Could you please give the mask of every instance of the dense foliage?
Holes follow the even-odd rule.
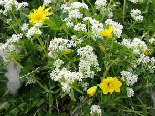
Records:
[[[36,115],[40,116],[44,115],[55,116],[111,116],[139,116],[155,115],[155,67],[155,7],[155,0],[130,0],[126,1],[106,0],[45,0],[30,0],[27,2],[18,2],[15,0],[0,0],[0,42],[0,116],[19,116]]]

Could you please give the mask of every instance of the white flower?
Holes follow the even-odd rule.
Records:
[[[127,39],[123,39],[123,42],[122,40],[121,45],[123,45],[127,47],[129,49],[133,49],[133,53],[136,54],[140,55],[142,53],[147,49],[147,47],[146,43],[138,38],[134,38],[133,41],[131,41]]]
[[[91,116],[97,115],[95,116],[101,116],[101,109],[99,105],[92,105],[90,109],[91,111],[90,112]]]
[[[74,35],[71,36],[71,41],[69,42],[73,42],[72,45],[74,47],[78,46],[77,45],[82,43],[83,41],[83,39],[82,38],[78,38]]]
[[[76,9],[83,8],[88,10],[88,6],[84,3],[77,2],[73,2],[71,5],[72,10],[73,9]]]
[[[29,29],[28,30],[26,34],[26,37],[29,38],[30,38],[34,35],[41,35],[42,33],[39,28],[35,25]]]
[[[47,6],[53,1],[50,0],[44,0],[44,4]]]
[[[80,8],[87,9],[88,11],[88,7],[85,3],[75,2],[71,3],[67,2],[66,3],[61,5],[61,9],[63,9],[63,12],[69,12],[73,10],[79,10]]]
[[[9,39],[7,39],[6,43],[1,46],[3,49],[4,50],[12,51],[15,50],[15,46],[12,44],[19,41],[18,40],[22,38],[23,34],[19,33],[21,34],[13,34],[11,38]]]
[[[52,65],[56,66],[54,67],[59,69],[62,64],[64,64],[64,62],[62,60],[58,59],[54,62],[54,64]]]
[[[73,18],[78,19],[82,18],[83,14],[82,15],[78,9],[74,9],[76,10],[71,10],[69,13],[69,18]]]
[[[50,41],[50,44],[48,49],[49,51],[48,55],[52,58],[56,58],[57,57],[57,53],[60,52],[64,52],[65,51],[72,46],[70,43],[70,41],[66,39],[58,38],[54,38],[54,39]]]
[[[131,16],[134,20],[138,22],[142,22],[143,20],[143,16],[141,15],[141,11],[137,9],[135,10],[136,9],[132,9],[130,15],[131,13]]]
[[[78,24],[74,26],[74,30],[77,31],[81,31],[86,32],[87,31],[86,26],[85,24],[78,23]]]
[[[95,72],[91,70],[91,67],[93,67],[97,70],[95,71],[100,71],[101,69],[99,68],[99,64],[97,58],[97,57],[93,52],[93,48],[91,46],[87,45],[86,47],[79,48],[77,51],[78,55],[79,55],[81,56],[79,66],[79,72],[83,73],[84,77],[86,78],[91,77],[89,78],[93,78],[95,74]]]
[[[28,4],[27,2],[23,2],[21,3],[17,3],[15,7],[18,9],[16,10],[20,10],[20,9],[25,7],[29,5]]]
[[[122,75],[121,79],[122,81],[126,81],[126,84],[129,86],[133,86],[133,84],[137,82],[138,78],[138,75],[135,75],[130,72],[126,71],[122,71],[121,74]]]
[[[60,82],[61,86],[62,84],[62,88],[63,92],[65,92],[69,94],[70,90],[71,89],[70,84],[74,83],[75,80],[80,81],[82,81],[82,78],[84,78],[82,73],[78,72],[72,72],[66,69],[67,68],[62,68],[61,70],[57,68],[51,72],[50,75],[50,76],[52,80]]]
[[[98,9],[105,8],[107,4],[106,1],[107,0],[96,0],[95,5],[97,10]]]
[[[24,23],[21,28],[22,31],[24,31],[28,30],[28,24]]]
[[[71,22],[71,18],[67,17],[69,18],[66,18],[62,21],[65,21],[68,28],[69,27],[73,27],[74,25],[72,21]]]
[[[133,3],[143,2],[143,0],[128,0],[131,1]]]
[[[84,82],[86,83],[82,83],[83,91],[87,91],[89,84],[90,83]]]
[[[151,44],[155,44],[155,38],[151,38],[150,40],[149,38],[149,41]]]
[[[16,10],[20,10],[20,9],[25,7],[29,5],[27,4],[29,3],[25,2],[20,3],[16,1],[18,0],[1,0],[0,3],[0,5],[4,7],[4,9],[3,14],[6,15],[7,15],[7,12],[12,10],[12,7],[15,6]]]
[[[126,91],[127,89],[127,96],[130,97],[134,96],[134,92],[132,88],[128,87],[127,87]]]

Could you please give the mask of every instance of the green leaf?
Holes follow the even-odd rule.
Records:
[[[147,116],[147,111],[144,105],[143,110],[143,116]]]
[[[1,103],[0,104],[0,109],[4,109],[7,110],[9,108],[10,104],[11,103],[5,102]]]
[[[55,22],[54,24],[54,22],[50,20],[46,20],[44,23],[48,25],[51,29],[55,30],[59,30],[58,26],[57,26]]]
[[[66,93],[62,93],[61,96],[62,99],[64,97],[68,94]]]
[[[71,100],[74,100],[74,91],[75,90],[71,89]]]
[[[49,83],[49,105],[52,105],[53,103],[52,92],[51,91],[50,80]]]
[[[82,94],[84,93],[79,89],[74,86],[71,87],[73,88],[78,92]]]
[[[155,0],[152,0],[152,2],[155,8]]]

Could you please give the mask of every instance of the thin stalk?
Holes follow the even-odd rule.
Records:
[[[33,76],[33,78],[35,81],[36,82],[37,82],[40,86],[41,87],[48,93],[49,93],[49,90],[44,86]]]
[[[104,79],[111,66],[114,64],[112,62],[107,68],[106,66],[106,70],[103,74],[102,81]]]
[[[125,12],[126,4],[126,0],[124,0],[123,7],[123,20],[124,22]]]
[[[49,58],[49,57],[43,44],[42,40],[37,36],[36,37],[38,40],[42,48],[42,49],[44,52],[47,58]]]

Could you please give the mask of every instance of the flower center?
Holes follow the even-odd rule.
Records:
[[[37,15],[36,16],[36,20],[41,20],[42,18],[43,17],[39,14]]]
[[[108,87],[112,87],[112,84],[110,83],[108,83]]]

